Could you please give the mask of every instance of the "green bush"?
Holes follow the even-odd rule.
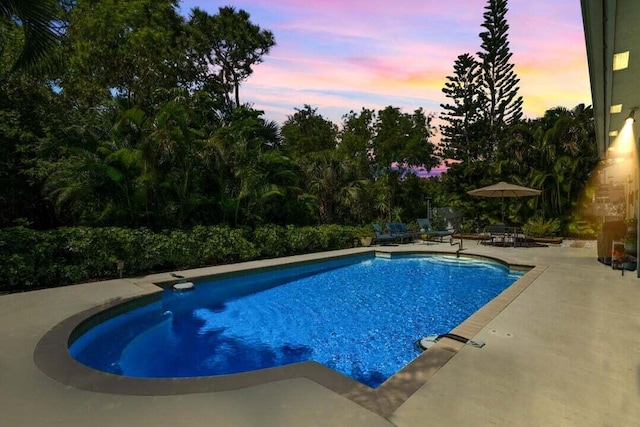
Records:
[[[538,216],[532,218],[525,224],[523,228],[526,234],[532,237],[536,237],[540,238],[547,237],[555,237],[559,233],[560,229],[560,223],[559,219],[547,220],[539,216]]]
[[[23,227],[18,227],[0,232],[0,267],[3,274],[0,289],[19,286],[35,286],[41,281],[52,274],[48,262],[53,256],[53,248],[45,239],[46,235]]]
[[[203,265],[215,265],[246,261],[254,259],[258,257],[258,252],[254,244],[248,241],[241,229],[232,229],[226,226],[196,226],[191,232],[192,237],[198,247],[194,249],[196,253],[200,252]],[[192,258],[194,252],[190,252]]]
[[[301,227],[287,226],[285,232],[285,236],[289,250],[287,255],[300,254],[321,251],[324,246],[324,237],[322,231],[317,227]]]
[[[566,235],[569,237],[584,239],[594,239],[597,237],[598,229],[598,225],[589,223],[588,221],[580,220],[573,220],[566,225]]]
[[[256,249],[258,258],[269,258],[285,256],[289,254],[289,250],[288,243],[286,239],[286,231],[283,227],[271,224],[255,228],[252,239]]]
[[[356,228],[336,225],[327,225],[319,227],[324,235],[323,239],[325,246],[319,250],[332,250],[343,249],[353,247],[353,243],[354,239],[359,237],[359,235]]]
[[[167,230],[157,233],[145,228],[133,229],[111,227],[97,228],[84,227],[62,228],[41,232],[19,227],[0,231],[0,267],[5,273],[0,282],[0,290],[13,290],[59,286],[91,280],[114,278],[118,276],[117,260],[125,260],[124,274],[129,276],[149,274],[153,272],[184,269],[246,261],[261,258],[268,258],[353,247],[353,238],[358,236],[358,229],[333,225],[313,227],[284,227],[269,225],[256,228],[253,232],[222,226],[197,226],[190,230]]]

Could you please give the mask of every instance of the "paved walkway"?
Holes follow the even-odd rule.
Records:
[[[467,241],[467,252],[497,257],[517,263],[545,265],[546,269],[530,286],[476,336],[487,343],[482,349],[465,346],[439,371],[387,419],[381,417],[306,378],[291,379],[233,391],[172,396],[128,396],[82,391],[54,381],[42,373],[33,362],[34,349],[41,337],[63,319],[109,299],[134,295],[142,291],[135,280],[115,280],[4,296],[0,297],[0,403],[0,427],[66,426],[226,426],[408,426],[423,425],[446,426],[634,426],[640,418],[640,283],[635,273],[620,273],[598,263],[594,248],[516,248],[486,247]],[[452,251],[448,244],[412,245],[417,250]],[[408,244],[384,250],[407,249]]]

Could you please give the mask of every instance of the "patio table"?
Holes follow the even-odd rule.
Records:
[[[518,239],[521,235],[523,244],[527,241],[526,234],[520,227],[514,226],[509,226],[505,227],[505,233],[508,238],[512,239],[513,247],[517,247],[517,243]]]

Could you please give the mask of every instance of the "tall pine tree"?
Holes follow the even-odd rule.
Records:
[[[479,80],[481,71],[480,64],[471,54],[466,53],[457,57],[454,66],[454,76],[447,76],[447,82],[442,90],[446,97],[450,99],[452,103],[440,105],[445,110],[440,117],[446,123],[440,127],[442,137],[439,154],[443,159],[450,159],[468,162],[480,160],[482,151],[482,117],[481,113],[482,99],[479,89]]]
[[[484,15],[484,21],[482,25],[486,30],[479,34],[482,41],[481,50],[477,54],[480,60],[481,68],[480,90],[483,98],[483,113],[488,129],[488,137],[485,147],[486,158],[491,158],[506,126],[518,121],[522,115],[522,97],[518,96],[518,85],[519,80],[513,70],[514,64],[510,62],[512,54],[509,48],[508,34],[509,26],[506,19],[507,7],[507,0],[488,0]]]
[[[509,25],[506,20],[507,0],[488,0],[484,15],[484,31],[479,34],[482,41],[481,51],[477,53],[478,59],[467,53],[459,56],[454,64],[454,76],[448,76],[443,92],[452,103],[440,105],[445,110],[441,117],[446,123],[440,127],[442,135],[440,154],[444,159],[452,159],[467,162],[481,161],[494,159],[501,139],[507,126],[518,121],[522,115],[522,97],[518,96],[518,85],[519,80],[513,70],[514,66],[510,61],[512,54],[509,49],[508,34]]]

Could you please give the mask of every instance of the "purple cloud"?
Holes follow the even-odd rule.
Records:
[[[323,0],[310,2],[298,0],[235,0],[232,5],[250,12],[253,22],[274,32],[277,44],[240,90],[243,99],[264,110],[269,118],[280,122],[305,103],[319,107],[320,113],[337,122],[350,110],[359,110],[363,107],[377,109],[391,104],[410,112],[421,106],[428,112],[439,113],[439,103],[446,101],[441,90],[457,56],[463,53],[475,54],[479,50],[485,0],[400,0],[390,3],[385,0]],[[584,40],[579,2],[572,0],[510,0],[508,14],[510,42],[515,70],[520,78],[520,93],[524,98],[524,113],[530,117],[537,117],[550,107],[561,106],[571,108],[579,103],[591,104]],[[181,3],[184,12],[197,5],[213,14],[219,6],[190,1]]]

